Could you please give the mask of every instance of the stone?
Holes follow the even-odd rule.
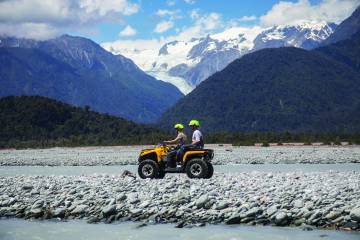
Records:
[[[286,225],[288,220],[288,216],[287,214],[283,212],[278,212],[280,213],[276,214],[275,219],[275,224],[278,226],[282,226]]]
[[[352,209],[350,212],[350,216],[351,220],[353,220],[357,222],[360,222],[360,208],[354,208],[356,209]]]
[[[43,214],[43,212],[41,208],[32,208],[30,211],[31,216],[37,218],[42,216]]]
[[[125,193],[119,193],[121,194],[117,195],[116,200],[120,202],[121,201],[127,200],[126,199],[127,197]]]
[[[111,216],[112,215],[116,213],[116,205],[114,204],[112,205],[108,205],[102,208],[102,212],[105,217]]]
[[[89,206],[85,205],[80,204],[82,205],[78,205],[70,212],[73,214],[81,214],[85,212],[88,207]]]
[[[275,205],[272,206],[266,210],[266,214],[269,216],[271,216],[278,212],[278,210],[277,206],[273,206]]]
[[[32,190],[33,188],[33,186],[31,185],[23,185],[22,188],[24,190]]]
[[[238,224],[242,221],[241,220],[240,214],[236,213],[232,215],[232,216],[225,220],[225,224],[230,224],[228,225],[234,224]]]
[[[294,201],[294,207],[297,208],[302,208],[304,206],[304,202],[302,200],[298,199]]]
[[[333,220],[339,217],[340,215],[341,217],[341,213],[336,211],[332,211],[328,213],[325,217],[325,219],[329,220]]]
[[[225,201],[220,201],[222,202],[219,202],[217,206],[214,208],[217,210],[222,210],[228,207],[229,206],[229,202]]]
[[[200,198],[195,201],[195,204],[197,208],[201,208],[205,206],[206,203],[210,200],[208,196],[209,195],[202,195]]]
[[[54,217],[60,217],[60,218],[64,217],[65,213],[65,210],[67,209],[63,208],[56,208],[52,213]]]

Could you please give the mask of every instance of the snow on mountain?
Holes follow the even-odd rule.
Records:
[[[235,27],[227,29],[222,32],[201,38],[194,38],[188,41],[175,41],[169,42],[158,48],[143,46],[130,48],[116,42],[102,44],[103,47],[115,54],[121,54],[133,60],[140,68],[156,78],[169,82],[177,86],[182,92],[186,94],[208,77],[224,68],[231,62],[247,53],[265,48],[292,46],[308,49],[311,49],[317,46],[332,34],[336,26],[335,24],[323,22],[307,22],[303,21],[295,25],[290,25],[276,26],[264,29],[259,27],[246,28],[244,27]]]
[[[298,23],[297,25],[289,25],[275,26],[267,29],[257,36],[255,40],[255,50],[264,48],[268,48],[290,46],[307,49],[311,49],[317,47],[319,44],[321,42],[328,38],[334,31],[336,24],[324,22],[303,22]]]

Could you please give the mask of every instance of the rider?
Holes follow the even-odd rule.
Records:
[[[183,145],[180,148],[177,155],[177,160],[180,162],[185,152],[185,149],[190,148],[200,149],[204,148],[204,145],[203,136],[199,129],[200,125],[200,123],[198,120],[194,120],[194,119],[189,122],[189,126],[192,128],[193,132],[192,138],[192,142],[191,144]]]
[[[165,144],[178,144],[179,148],[180,147],[185,144],[187,137],[183,131],[184,127],[184,125],[179,123],[177,124],[175,124],[174,127],[175,128],[177,133],[177,137],[173,140],[168,141],[164,141]]]
[[[200,149],[204,148],[204,145],[203,136],[199,129],[200,125],[200,122],[197,120],[191,120],[189,124],[193,131],[192,140],[192,145],[196,148],[200,148]]]
[[[182,147],[185,145],[187,137],[183,131],[184,127],[184,125],[179,123],[177,124],[175,124],[174,128],[175,128],[177,133],[177,137],[173,140],[168,141],[164,141],[164,144],[177,144],[177,145],[174,151],[170,152],[168,156],[169,157],[168,161],[170,161],[171,165],[175,164],[176,163],[171,161],[174,159],[179,159],[179,157],[178,157],[181,152]],[[176,158],[175,156],[176,154]]]

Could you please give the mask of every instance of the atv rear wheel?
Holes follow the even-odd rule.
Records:
[[[189,162],[186,166],[186,170],[185,168],[188,177],[191,178],[206,178],[208,175],[208,166],[206,162],[204,160],[200,159],[193,159],[189,161]]]
[[[214,168],[211,162],[207,162],[208,169],[208,173],[206,177],[208,179],[209,179],[213,176],[214,170]]]
[[[151,179],[160,177],[159,176],[159,165],[153,160],[143,160],[139,165],[138,169],[138,173],[139,175],[142,179],[149,178]]]

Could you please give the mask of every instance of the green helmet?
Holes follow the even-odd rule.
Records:
[[[193,126],[200,127],[200,122],[197,120],[193,120],[195,119],[191,120],[189,123],[189,126]]]
[[[178,123],[174,125],[175,130],[176,129],[180,129],[180,130],[184,129],[184,125],[182,124]]]

